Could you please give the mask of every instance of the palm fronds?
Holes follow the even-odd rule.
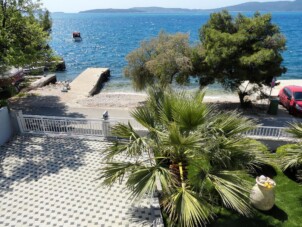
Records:
[[[155,129],[156,125],[156,120],[154,115],[153,112],[146,108],[142,107],[138,107],[138,108],[131,112],[132,117],[139,123],[143,126],[150,130],[150,131]]]
[[[253,129],[257,126],[254,121],[243,116],[235,111],[230,111],[226,112],[217,114],[211,123],[210,127],[216,131],[217,132],[225,136],[226,137],[237,136],[243,133]]]
[[[175,121],[183,131],[190,131],[194,130],[199,126],[205,123],[207,117],[211,110],[207,105],[202,102],[204,96],[204,92],[199,92],[193,95],[189,95],[185,93],[180,93],[180,97],[177,99],[173,107],[173,116]]]
[[[248,197],[250,190],[251,186],[249,182],[245,181],[243,177],[242,172],[234,171],[221,171],[215,172],[208,174],[208,179],[209,179],[220,196],[224,205],[235,210],[241,214],[249,217],[252,213],[252,209],[249,203],[249,197]]]
[[[120,139],[114,143],[114,145],[106,149],[105,152],[106,156],[105,157],[106,159],[110,159],[116,155],[123,154],[131,156],[140,156],[145,150],[149,149],[148,144],[146,140],[146,138],[140,136],[133,128],[129,122],[128,125],[121,123],[118,124],[112,127],[112,134]]]
[[[107,162],[105,167],[101,168],[100,170],[101,174],[99,178],[97,179],[102,180],[102,184],[106,186],[112,186],[115,182],[119,181],[119,182],[123,181],[125,174],[130,172],[134,169],[138,167],[140,167],[140,163],[122,162]]]
[[[213,211],[215,206],[223,206],[235,210],[240,214],[248,216],[253,212],[249,204],[248,196],[251,185],[245,179],[244,172],[261,163],[261,156],[265,151],[263,145],[245,137],[244,132],[254,128],[255,122],[235,112],[227,112],[223,113],[217,112],[214,108],[203,103],[204,92],[199,92],[195,94],[182,92],[167,92],[153,87],[149,92],[149,97],[145,106],[138,108],[132,112],[132,116],[147,129],[148,133],[143,136],[136,132],[130,124],[119,124],[113,127],[112,134],[119,138],[111,147],[106,150],[107,166],[103,168],[101,177],[106,185],[111,185],[116,181],[123,180],[127,173],[126,185],[131,191],[132,198],[140,198],[148,194],[154,193],[159,183],[162,188],[161,194],[163,208],[167,213],[174,224],[191,227],[205,225],[215,216]],[[133,162],[114,163],[111,159],[122,154],[135,158]],[[147,160],[141,161],[147,153]]]
[[[179,223],[180,225],[185,227],[190,226],[199,226],[206,225],[213,218],[213,214],[210,207],[208,203],[204,200],[195,192],[186,188],[181,187],[175,188],[175,192],[167,196],[163,203],[164,203],[164,209],[169,215],[170,220],[174,221],[174,223]]]
[[[302,138],[302,123],[300,122],[298,123],[292,123],[288,124],[290,125],[290,127],[287,131],[293,135],[297,138]]]
[[[302,167],[302,153],[301,148],[295,148],[297,149],[291,148],[293,149],[287,149],[285,153],[280,155],[279,163],[281,164],[281,168],[284,170],[288,169],[289,168],[295,168]]]
[[[159,183],[165,192],[170,192],[170,187],[175,184],[173,176],[173,172],[172,174],[169,170],[158,165],[150,167],[146,166],[141,166],[137,168],[133,171],[132,172],[128,179],[126,184],[130,188],[132,192],[131,194],[133,198],[140,198],[146,195],[147,194],[153,194],[156,190],[158,186]]]
[[[282,169],[285,170],[289,168],[294,168],[298,169],[298,173],[300,169],[301,171],[302,165],[302,143],[295,143],[297,144],[285,145],[283,146],[278,149],[283,149],[282,152],[279,152],[278,161]],[[302,123],[298,122],[300,123],[294,123],[290,124],[290,128],[287,131],[293,135],[297,138],[301,139],[302,137]]]

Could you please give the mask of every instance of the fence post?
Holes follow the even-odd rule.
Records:
[[[17,120],[19,128],[21,133],[24,133],[23,120],[24,120],[23,117],[22,110],[18,111],[16,115],[17,115]]]
[[[68,128],[68,122],[66,117],[64,120],[66,133],[68,134],[69,133]]]
[[[102,123],[102,129],[103,135],[104,137],[108,137],[110,134],[110,124],[108,120],[103,120]]]
[[[279,139],[282,133],[282,130],[284,129],[279,129],[278,138]]]
[[[46,133],[46,127],[45,129],[44,119],[42,115],[41,120],[42,125],[43,133]]]

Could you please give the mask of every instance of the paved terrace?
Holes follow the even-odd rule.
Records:
[[[157,198],[146,197],[143,201],[132,203],[128,198],[129,191],[126,190],[123,183],[114,185],[111,189],[100,187],[100,181],[95,181],[99,174],[98,170],[101,166],[102,151],[108,146],[108,142],[96,140],[48,137],[44,136],[18,136],[0,149],[0,226],[82,226],[115,226],[152,226],[156,217],[160,217],[159,205]],[[126,161],[126,157],[120,157]]]

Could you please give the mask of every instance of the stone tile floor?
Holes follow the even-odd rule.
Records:
[[[0,148],[0,226],[80,226],[113,226],[163,226],[157,198],[146,197],[142,201],[133,203],[128,199],[129,193],[123,183],[114,185],[111,189],[102,187],[99,181],[95,180],[98,176],[98,170],[101,166],[102,151],[108,146],[108,142],[98,140],[78,139],[63,137],[29,136],[19,136]]]

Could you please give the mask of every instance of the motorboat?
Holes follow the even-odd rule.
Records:
[[[78,42],[83,40],[82,39],[80,32],[73,32],[73,37],[74,41]]]

